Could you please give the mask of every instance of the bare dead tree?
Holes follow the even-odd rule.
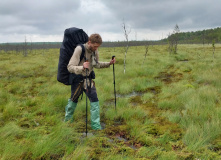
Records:
[[[30,47],[30,52],[31,54],[33,49],[32,38],[30,38],[30,39],[31,42]]]
[[[179,27],[176,23],[173,33],[171,35],[169,34],[168,38],[169,48],[169,52],[172,53],[177,54],[177,50],[178,40],[178,34],[180,31]]]
[[[212,41],[213,53],[213,62],[215,58],[215,40]]]
[[[176,23],[174,30],[175,46],[174,45],[175,48],[174,53],[177,54],[177,50],[178,40],[178,34],[180,31],[179,27]]]
[[[169,44],[168,49],[170,55],[172,53],[173,43],[172,39],[171,38],[171,34],[169,32],[168,37],[168,46]]]
[[[27,48],[27,40],[25,35],[25,41],[23,47],[23,56],[25,56],[26,57],[28,53]]]
[[[125,22],[123,21],[122,27],[123,27],[125,39],[126,39],[126,45],[125,49],[124,64],[124,75],[126,72],[126,58],[129,47],[129,41],[128,37],[130,32],[131,32],[131,31],[130,27],[129,30],[126,26]]]
[[[148,40],[145,45],[145,52],[143,64],[144,66],[144,62],[148,54],[148,51],[149,47]]]
[[[7,43],[4,45],[6,46],[4,50],[7,54],[10,50],[10,45],[11,44]]]
[[[135,43],[136,49],[138,45],[137,40],[137,32],[135,30]]]

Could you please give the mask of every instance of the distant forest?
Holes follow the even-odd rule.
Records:
[[[200,31],[190,32],[185,32],[175,33],[178,38],[178,44],[200,44],[221,43],[221,29],[219,26],[218,28],[212,29],[208,29]],[[11,51],[19,52],[25,50],[43,49],[60,48],[61,44],[61,42],[24,42],[22,43],[1,43],[0,46],[0,52],[1,50],[6,52]],[[171,34],[171,35],[164,39],[156,41],[130,41],[129,44],[131,46],[152,45],[159,45],[159,44],[163,45],[168,44],[168,39],[174,34]],[[126,41],[117,41],[113,42],[103,42],[102,47],[121,47],[126,45]]]
[[[219,27],[214,29],[209,29],[200,31],[190,32],[183,32],[177,33],[178,40],[179,44],[187,44],[202,43],[202,44],[209,43],[213,43],[211,42],[217,43],[221,43],[221,28]],[[168,39],[171,35],[167,38],[160,41],[168,42],[167,41]]]

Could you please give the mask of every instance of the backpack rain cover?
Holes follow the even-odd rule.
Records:
[[[60,52],[58,67],[58,69],[57,80],[62,83],[66,85],[71,85],[69,81],[70,72],[67,70],[67,66],[72,56],[77,45],[86,43],[87,41],[88,43],[88,36],[83,30],[78,28],[73,27],[65,30],[64,35],[63,41],[61,45]]]

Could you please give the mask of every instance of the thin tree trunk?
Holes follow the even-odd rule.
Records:
[[[125,51],[124,62],[124,75],[126,72],[126,60],[127,52],[129,47],[128,44]]]
[[[126,39],[127,45],[125,50],[124,63],[124,75],[126,72],[126,57],[129,46],[128,36],[130,32],[130,30],[128,31],[124,22],[123,21],[123,25],[122,26],[124,30],[124,34]]]

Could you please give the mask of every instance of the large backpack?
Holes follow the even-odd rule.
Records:
[[[84,56],[85,50],[84,46],[81,44],[88,42],[88,36],[83,30],[78,28],[73,27],[65,30],[64,35],[63,41],[60,48],[60,54],[59,58],[58,69],[57,80],[62,83],[66,85],[71,85],[70,78],[72,76],[68,70],[67,71],[67,66],[72,56],[77,45],[81,45],[82,49],[82,53],[80,58],[80,62],[82,60]]]

